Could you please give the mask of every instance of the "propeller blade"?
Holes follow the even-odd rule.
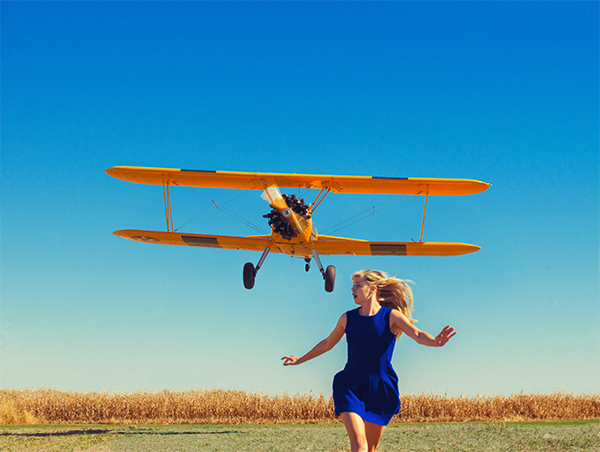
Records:
[[[279,189],[277,186],[270,186],[261,194],[261,198],[270,203],[271,206],[281,212],[286,218],[290,216],[291,212],[286,215],[283,210],[290,210]]]

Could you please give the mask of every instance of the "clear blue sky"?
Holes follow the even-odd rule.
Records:
[[[241,2],[1,2],[2,133],[0,387],[98,391],[231,388],[269,393],[330,393],[332,376],[345,365],[345,342],[318,359],[294,368],[283,368],[280,357],[303,353],[330,333],[341,313],[353,308],[350,275],[361,268],[376,268],[415,282],[415,315],[419,327],[435,335],[446,323],[455,326],[459,334],[443,349],[424,348],[404,337],[398,342],[394,360],[402,392],[458,395],[600,391],[599,230],[599,2]],[[455,258],[323,257],[324,264],[338,267],[336,290],[328,295],[316,267],[305,274],[303,261],[278,254],[269,255],[251,292],[242,288],[243,263],[258,260],[259,253],[140,244],[115,237],[112,232],[121,228],[165,230],[162,188],[127,183],[107,176],[103,169],[118,165],[224,170],[413,177],[461,177],[491,182],[489,191],[468,197],[430,197],[423,240],[473,243],[483,248],[477,253]],[[329,195],[313,217],[320,232],[365,239],[418,240],[424,198]],[[250,235],[258,232],[212,206],[211,199],[268,233],[267,206],[256,191],[172,190],[175,227],[184,232]],[[336,232],[338,222],[381,203],[389,208]]]

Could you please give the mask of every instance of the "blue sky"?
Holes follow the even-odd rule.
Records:
[[[281,356],[304,353],[331,331],[341,313],[352,308],[350,274],[362,268],[376,268],[415,282],[415,316],[419,327],[433,334],[449,323],[459,332],[444,349],[424,348],[404,337],[397,344],[394,361],[402,392],[458,395],[567,392],[598,393],[600,386],[599,231],[599,4],[595,2],[2,2],[1,9],[1,327],[0,387],[98,391],[231,388],[268,393],[329,393],[333,375],[345,365],[345,342],[326,355],[296,368],[282,367]],[[259,253],[139,244],[113,236],[117,229],[165,230],[162,188],[125,183],[110,177],[102,170],[117,165],[290,173],[472,178],[493,184],[486,193],[464,197],[430,197],[423,240],[473,243],[483,248],[475,254],[452,258],[323,256],[324,264],[337,266],[336,291],[326,294],[316,266],[305,274],[304,261],[277,254],[269,255],[251,292],[242,288],[243,263],[258,261]],[[319,232],[365,239],[406,241],[419,238],[423,198],[330,194],[313,216]],[[254,191],[172,190],[175,228],[185,232],[250,235],[258,232],[212,206],[212,199],[267,233],[267,206]],[[382,211],[339,230],[336,224],[374,206]],[[316,194],[301,192],[309,201]]]

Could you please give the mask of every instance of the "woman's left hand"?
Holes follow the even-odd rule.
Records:
[[[454,330],[454,328],[448,325],[449,326],[444,327],[442,331],[436,336],[435,340],[436,346],[440,347],[444,345],[448,342],[451,337],[453,337],[456,333]]]

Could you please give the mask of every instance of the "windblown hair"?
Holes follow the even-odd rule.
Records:
[[[403,280],[390,276],[384,272],[376,270],[362,270],[355,272],[352,276],[352,281],[357,277],[363,278],[367,285],[377,287],[378,302],[383,306],[393,309],[397,309],[408,318],[411,323],[415,323],[417,321],[412,319],[411,315],[413,308],[413,293],[408,283],[413,281]],[[402,333],[401,331],[397,335],[398,338]]]

